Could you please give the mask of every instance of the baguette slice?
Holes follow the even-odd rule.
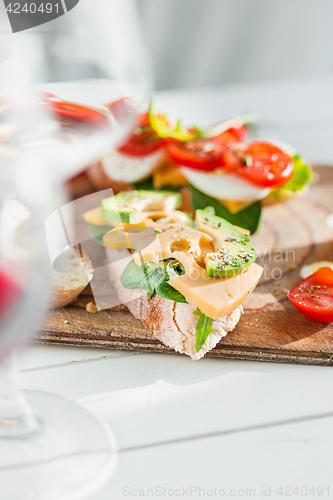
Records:
[[[230,314],[213,321],[212,326],[212,331],[209,335],[202,349],[198,352],[195,351],[196,336],[196,324],[199,318],[192,313],[196,308],[189,304],[176,302],[162,298],[155,293],[151,299],[148,299],[146,291],[138,294],[138,290],[129,290],[123,287],[120,281],[120,277],[123,270],[131,259],[124,259],[123,261],[119,261],[116,266],[109,266],[112,271],[110,278],[120,301],[125,304],[134,317],[140,320],[153,335],[164,344],[178,352],[189,355],[194,360],[198,360],[204,356],[207,352],[214,348],[221,339],[234,329],[240,318],[241,313],[238,308]],[[111,250],[106,249],[108,255]],[[113,261],[110,257],[108,261]]]
[[[92,264],[88,256],[84,252],[80,252],[78,248],[71,248],[62,255],[60,265],[63,272],[52,269],[51,283],[49,289],[49,297],[48,308],[55,309],[63,307],[67,305],[77,298],[77,297],[89,283],[93,277],[92,270]]]

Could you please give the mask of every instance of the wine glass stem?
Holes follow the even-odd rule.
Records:
[[[36,430],[38,426],[38,422],[26,400],[23,392],[20,387],[19,380],[19,374],[17,368],[16,357],[13,353],[0,367],[0,438],[7,437],[14,437],[26,435]]]

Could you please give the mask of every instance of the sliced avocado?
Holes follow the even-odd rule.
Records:
[[[102,210],[101,214],[107,221],[115,221],[127,223],[135,223],[136,221],[135,216],[136,212],[147,211],[163,211],[170,212],[176,208],[181,204],[181,195],[178,193],[165,191],[149,190],[136,190],[134,191],[123,192],[102,201]]]
[[[209,277],[216,278],[222,278],[234,276],[242,273],[255,260],[256,256],[255,250],[250,243],[249,237],[241,232],[234,226],[223,218],[215,215],[215,211],[211,206],[205,209],[196,211],[196,221],[199,229],[212,237],[215,250],[214,252],[208,252],[205,257],[205,264]]]

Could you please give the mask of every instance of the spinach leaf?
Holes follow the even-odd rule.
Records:
[[[138,190],[153,190],[157,189],[154,186],[152,177],[151,177],[147,179],[133,184],[135,189]],[[163,186],[158,189],[161,191],[179,192],[179,187],[175,186]]]
[[[135,189],[138,190],[154,190],[153,179],[154,178],[150,177],[149,178],[139,182],[133,183]]]
[[[103,246],[103,236],[113,228],[109,226],[101,226],[91,225],[89,228],[89,232],[92,238],[99,244]]]
[[[213,207],[217,215],[225,219],[235,225],[249,230],[251,234],[255,233],[259,226],[261,218],[261,201],[256,202],[235,214],[230,212],[228,209],[217,200],[201,192],[192,186],[190,186],[192,204],[196,210],[199,209],[204,209],[208,206]]]
[[[198,315],[199,317],[198,321],[196,325],[196,347],[195,345],[196,352],[200,351],[206,341],[208,336],[212,331],[212,319],[207,316],[198,308],[193,312],[194,315]]]

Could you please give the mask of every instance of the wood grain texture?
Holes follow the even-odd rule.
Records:
[[[264,272],[260,284],[244,304],[245,313],[234,331],[221,340],[214,350],[210,351],[206,356],[215,357],[332,366],[333,362],[333,324],[325,324],[313,322],[303,317],[291,304],[287,298],[287,292],[300,281],[299,272],[303,265],[319,260],[333,260],[333,233],[326,224],[327,217],[333,210],[333,169],[325,167],[318,167],[314,169],[319,176],[319,181],[311,187],[309,194],[305,197],[292,200],[287,203],[265,207],[261,228],[253,238],[253,243],[258,252],[258,263],[264,266]],[[86,304],[94,299],[89,286],[71,306],[47,313],[34,337],[35,342],[50,343],[169,353],[174,351],[161,344],[144,326],[129,313],[125,306],[118,306],[107,309],[95,314],[88,313],[85,309]],[[98,291],[99,301],[106,304],[112,303],[112,292],[106,280],[106,273],[100,272],[94,288],[94,295]]]

